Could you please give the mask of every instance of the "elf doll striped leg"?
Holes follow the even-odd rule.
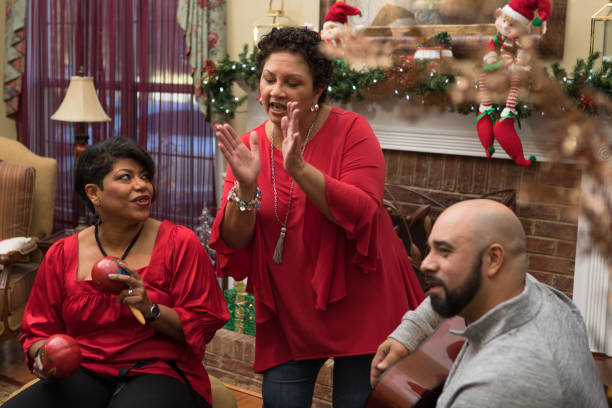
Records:
[[[501,117],[494,128],[494,137],[507,154],[520,166],[527,167],[531,166],[536,160],[535,156],[530,156],[529,160],[525,159],[521,141],[515,129],[514,123],[516,118],[518,118],[518,114],[516,110],[516,102],[518,94],[518,89],[520,81],[520,76],[516,73],[510,73],[510,89],[506,103],[506,107],[502,112]]]
[[[481,103],[477,118],[473,121],[476,125],[477,133],[483,147],[484,147],[487,159],[491,157],[495,150],[493,146],[494,140],[494,127],[495,119],[493,115],[495,111],[491,105],[491,100],[486,81],[487,77],[487,73],[482,73],[479,78],[479,95]]]

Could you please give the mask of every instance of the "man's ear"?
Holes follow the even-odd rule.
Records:
[[[485,268],[487,276],[492,277],[496,275],[502,267],[505,259],[505,249],[501,244],[497,243],[492,243],[489,247],[485,252],[483,262],[483,267]]]

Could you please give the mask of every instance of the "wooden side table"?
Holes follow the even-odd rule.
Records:
[[[65,238],[75,233],[74,229],[64,229],[51,234],[45,237],[40,239],[37,243],[38,247],[41,251],[43,256],[43,258],[47,251],[54,243],[63,238]]]

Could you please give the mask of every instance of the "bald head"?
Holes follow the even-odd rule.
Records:
[[[525,233],[522,225],[514,213],[506,206],[496,201],[485,199],[475,199],[462,201],[451,206],[442,213],[436,222],[453,223],[457,229],[463,230],[473,246],[475,252],[479,252],[494,242],[503,246],[506,253],[507,261],[524,263],[526,259],[526,246]],[[523,274],[525,268],[518,268]]]

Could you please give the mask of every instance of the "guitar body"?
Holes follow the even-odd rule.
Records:
[[[412,407],[416,408],[435,407],[438,397],[442,391],[444,382],[463,344],[465,339],[456,335],[449,333],[449,329],[463,330],[465,326],[464,320],[458,316],[444,321],[432,335],[414,352],[396,362],[381,375],[367,403],[365,408],[401,408]]]

